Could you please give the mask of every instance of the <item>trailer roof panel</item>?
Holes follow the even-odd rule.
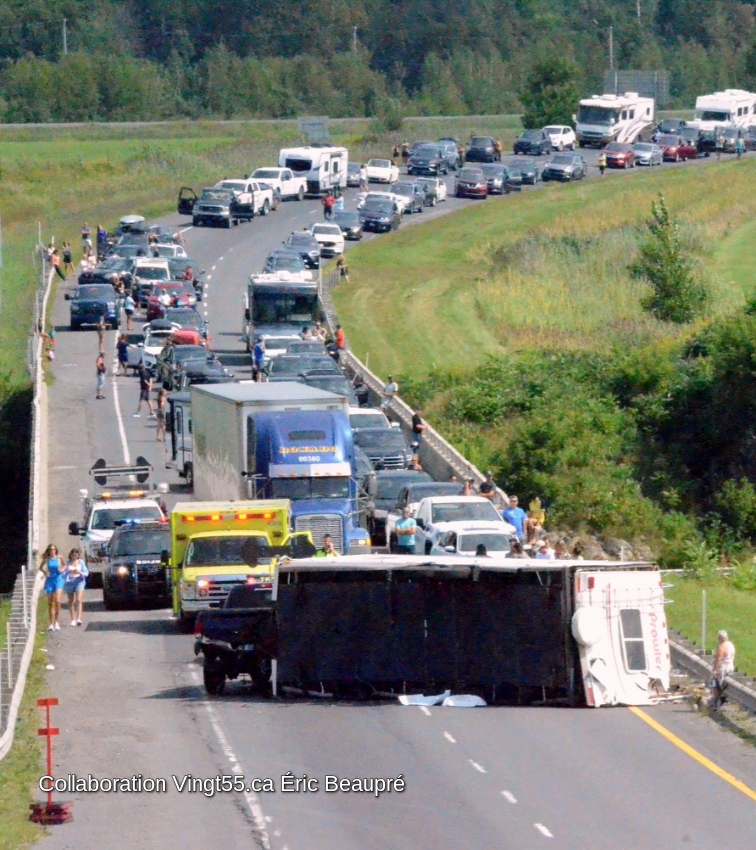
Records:
[[[313,401],[320,400],[324,401],[343,402],[344,397],[337,394],[292,381],[268,383],[262,383],[251,381],[240,381],[242,382],[214,385],[192,385],[191,394],[200,394],[239,403],[255,401],[265,402],[298,401]]]

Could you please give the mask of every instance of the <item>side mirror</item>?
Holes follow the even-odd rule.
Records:
[[[376,478],[375,473],[370,473],[367,479],[367,493],[371,498],[375,498],[377,494],[377,482]]]
[[[418,518],[417,520],[416,518],[416,524],[418,528],[425,529],[425,524],[423,519]]]
[[[70,301],[71,300],[71,296],[70,293],[65,293],[64,298],[66,301]]]
[[[448,545],[444,547],[444,551],[448,553],[454,554],[455,552],[455,547],[451,545]]]
[[[68,527],[69,531],[69,535],[78,536],[80,535],[80,528],[78,522],[71,522]]]
[[[170,550],[164,549],[161,553],[161,566],[166,567],[170,565]]]

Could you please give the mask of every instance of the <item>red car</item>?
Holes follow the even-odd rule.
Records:
[[[468,167],[464,167],[460,171],[457,177],[455,193],[457,197],[481,198],[485,199],[488,195],[488,184],[486,176],[480,168]]]
[[[604,152],[606,158],[606,162],[608,167],[624,168],[635,167],[635,154],[633,148],[630,144],[616,142],[612,142],[605,147]]]
[[[682,160],[695,159],[698,157],[698,151],[696,145],[691,143],[680,137],[672,135],[662,135],[659,139],[658,144],[663,150],[663,157],[664,161],[671,161],[678,162]]]
[[[196,296],[193,300],[182,282],[163,282],[154,286],[148,298],[147,305],[147,321],[163,318],[166,307],[191,307],[196,303]]]

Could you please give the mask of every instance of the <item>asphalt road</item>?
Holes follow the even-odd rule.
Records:
[[[192,638],[178,633],[167,611],[104,612],[100,590],[86,592],[85,629],[64,627],[47,641],[49,695],[61,698],[54,721],[62,730],[55,749],[55,776],[129,777],[136,774],[168,781],[163,794],[61,794],[73,802],[74,823],[54,828],[41,845],[46,848],[111,848],[265,847],[301,850],[373,848],[620,848],[673,847],[742,850],[756,845],[756,809],[753,799],[710,771],[625,709],[589,710],[501,708],[466,710],[286,699],[276,702],[257,699],[244,684],[231,686],[224,698],[208,700],[201,686],[201,668],[192,655]],[[154,420],[133,418],[139,391],[134,378],[108,376],[105,401],[95,401],[96,333],[67,333],[68,311],[60,289],[52,313],[59,331],[48,413],[51,540],[68,549],[67,522],[79,518],[78,489],[92,486],[87,471],[97,457],[120,463],[144,454],[155,466],[157,480],[171,484],[170,503],[187,495],[176,474],[165,469],[165,447],[155,441]],[[318,202],[284,203],[276,213],[231,230],[191,229],[186,233],[189,253],[207,270],[206,309],[214,347],[242,379],[250,375],[241,340],[242,301],[247,275],[261,268],[266,254],[293,230],[321,217]],[[664,706],[648,712],[747,787],[756,788],[754,749],[683,707]],[[239,794],[178,791],[173,782],[189,774],[202,779],[223,775],[272,780],[275,790]],[[326,775],[343,778],[404,778],[405,791],[381,794],[325,791]],[[284,792],[280,778],[286,773],[318,779],[318,791]],[[453,199],[414,218],[418,223],[472,202]],[[114,354],[115,333],[108,333],[108,351]]]

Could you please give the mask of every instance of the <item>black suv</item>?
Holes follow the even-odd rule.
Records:
[[[407,164],[407,173],[410,175],[426,175],[435,176],[448,173],[449,167],[447,160],[443,157],[443,153],[438,144],[423,144],[416,149],[409,158]]]
[[[109,284],[84,284],[78,286],[72,297],[70,293],[65,293],[65,300],[70,301],[70,326],[72,331],[80,330],[83,325],[97,325],[103,317],[106,325],[118,330],[120,322],[119,298],[113,286]]]
[[[284,244],[285,248],[298,253],[306,267],[311,269],[315,269],[319,268],[321,251],[319,243],[309,231],[293,231]]]
[[[386,200],[376,198],[367,200],[359,212],[364,231],[385,232],[398,229],[401,221],[401,217],[396,203],[388,199]]]
[[[171,548],[171,535],[167,521],[136,521],[123,523],[117,526],[107,547],[108,562],[103,572],[103,599],[106,610],[113,610],[147,601],[169,604],[172,593],[169,569],[161,565],[161,553]]]
[[[537,156],[548,154],[551,152],[552,146],[550,137],[543,130],[537,129],[525,129],[514,143],[514,154],[538,155]]]
[[[465,157],[467,162],[478,162],[491,163],[496,160],[495,140],[491,137],[472,137],[469,145],[466,151]]]

